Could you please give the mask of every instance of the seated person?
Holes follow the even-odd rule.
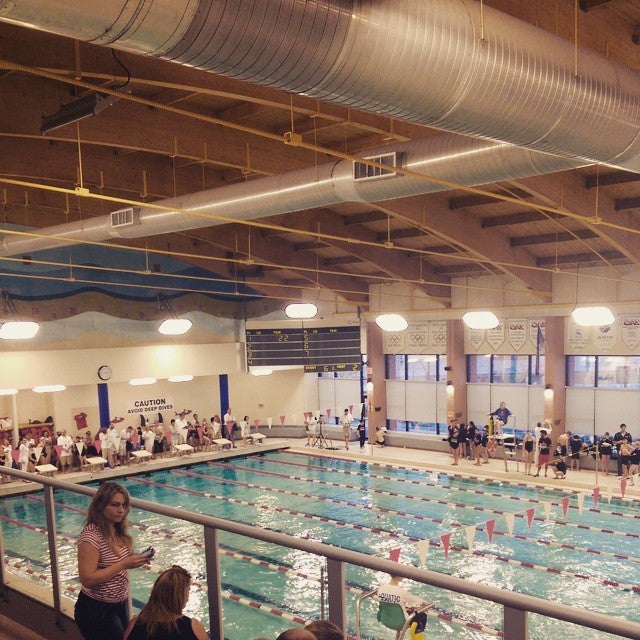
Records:
[[[374,443],[381,446],[385,446],[385,439],[387,428],[383,425],[381,426],[376,426]]]
[[[384,625],[397,631],[396,638],[399,638],[405,624],[411,619],[411,625],[416,624],[416,634],[420,633],[419,626],[423,630],[426,623],[426,613],[416,621],[416,610],[431,605],[398,585],[401,577],[392,575],[389,583],[378,588],[377,595],[379,602],[379,608],[377,618]],[[397,615],[398,605],[402,614],[402,619]]]

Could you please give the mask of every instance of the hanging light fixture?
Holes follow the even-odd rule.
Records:
[[[3,323],[0,327],[0,339],[12,340],[27,339],[33,338],[37,333],[40,327],[38,323],[31,321],[22,321],[18,319],[18,313],[14,302],[8,291],[2,291],[0,295],[1,299],[1,312],[8,315],[13,319]]]
[[[19,391],[17,389],[9,388],[7,389],[0,389],[0,396],[12,395],[16,395]]]
[[[267,376],[273,374],[273,370],[265,367],[260,367],[258,368],[253,368],[250,370],[250,374],[254,376]]]
[[[182,375],[172,376],[168,378],[168,382],[174,383],[189,382],[193,380],[195,376],[188,374],[184,374],[186,375]]]
[[[157,310],[169,316],[169,317],[162,322],[158,328],[158,332],[164,335],[183,335],[191,329],[192,325],[191,320],[184,318],[178,318],[175,313],[171,304],[161,293],[157,293],[157,299],[158,303]]]
[[[499,325],[499,318],[491,311],[468,311],[461,317],[466,326],[472,329],[493,329]]]
[[[402,315],[393,313],[387,313],[385,314],[380,314],[376,317],[375,322],[382,330],[391,332],[404,331],[408,326],[408,322]]]
[[[138,386],[151,385],[156,383],[158,379],[151,377],[147,377],[149,378],[139,378],[133,379],[129,381],[129,384],[133,386]]]
[[[605,306],[588,306],[586,307],[576,307],[571,314],[574,321],[581,326],[601,326],[610,325],[615,322],[615,317],[609,308]]]
[[[286,316],[292,319],[308,319],[313,318],[317,315],[318,309],[314,303],[292,303],[286,306],[285,311]]]

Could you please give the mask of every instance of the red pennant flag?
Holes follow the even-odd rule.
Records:
[[[596,508],[597,510],[598,505],[598,501],[601,495],[600,490],[598,486],[597,486],[593,488],[592,496],[594,504],[594,508]]]
[[[280,418],[281,425],[284,426],[285,422],[286,415],[281,415]]]
[[[304,416],[308,421],[311,417],[312,415],[312,412],[304,412]]]
[[[563,497],[561,501],[562,509],[564,517],[566,518],[568,512],[569,504],[569,497]]]
[[[233,426],[233,421],[227,421],[226,423],[226,427],[228,431],[231,431]]]
[[[58,458],[60,458],[62,454],[62,446],[60,445],[54,445],[54,448],[57,454]]]
[[[450,546],[450,544],[451,532],[444,534],[441,535],[441,539],[443,546],[445,557],[448,558],[448,554]]]
[[[139,437],[137,433],[136,431],[136,433],[132,433],[131,438],[131,443],[136,447],[139,441]]]
[[[621,494],[623,498],[625,495],[627,483],[627,479],[625,478],[621,478],[620,484]]]
[[[257,429],[259,425],[260,421],[260,419],[258,418],[254,418],[253,423],[254,423],[254,427]]]
[[[12,449],[12,456],[15,463],[18,464],[19,454],[20,454],[19,449]]]
[[[353,407],[354,405],[352,404],[350,405],[349,406],[349,413],[353,413]]]
[[[198,438],[201,439],[202,439],[203,434],[204,430],[203,427],[197,427]]]
[[[171,441],[172,436],[172,432],[170,431],[166,431],[165,436],[168,443],[172,442]]]
[[[495,519],[491,519],[493,520],[488,520],[486,523],[486,527],[489,543],[493,542],[492,541],[493,536],[496,522]]]
[[[100,453],[101,455],[102,443],[99,439],[98,439],[97,438],[94,442],[95,447],[99,455]]]
[[[398,562],[399,560],[400,555],[401,551],[401,548],[394,548],[389,551],[389,559],[394,562]]]
[[[328,417],[330,417],[331,413],[331,409],[326,409],[327,418]]]
[[[527,525],[529,530],[531,530],[534,516],[535,510],[532,506],[531,508],[529,508],[525,511],[527,519]]]

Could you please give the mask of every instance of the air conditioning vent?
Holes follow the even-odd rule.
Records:
[[[380,167],[372,166],[363,162],[354,161],[353,166],[353,177],[354,181],[370,180],[375,179],[391,177],[397,174],[391,168],[397,166],[398,158],[396,152],[381,155],[366,157],[363,159],[375,161],[381,164],[388,165],[390,169],[384,169]]]
[[[111,228],[117,228],[137,224],[137,217],[134,211],[134,208],[131,207],[111,212]]]

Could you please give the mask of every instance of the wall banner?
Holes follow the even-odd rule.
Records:
[[[640,316],[623,316],[620,318],[621,332],[621,338],[623,343],[631,350],[635,349],[640,343]]]
[[[516,319],[509,319],[506,324],[507,330],[507,340],[516,352],[520,350],[525,344],[527,340],[527,336],[528,320],[525,318],[520,318]]]
[[[137,415],[147,413],[156,413],[174,409],[173,398],[166,396],[164,397],[140,397],[128,402],[127,407],[127,415]]]

